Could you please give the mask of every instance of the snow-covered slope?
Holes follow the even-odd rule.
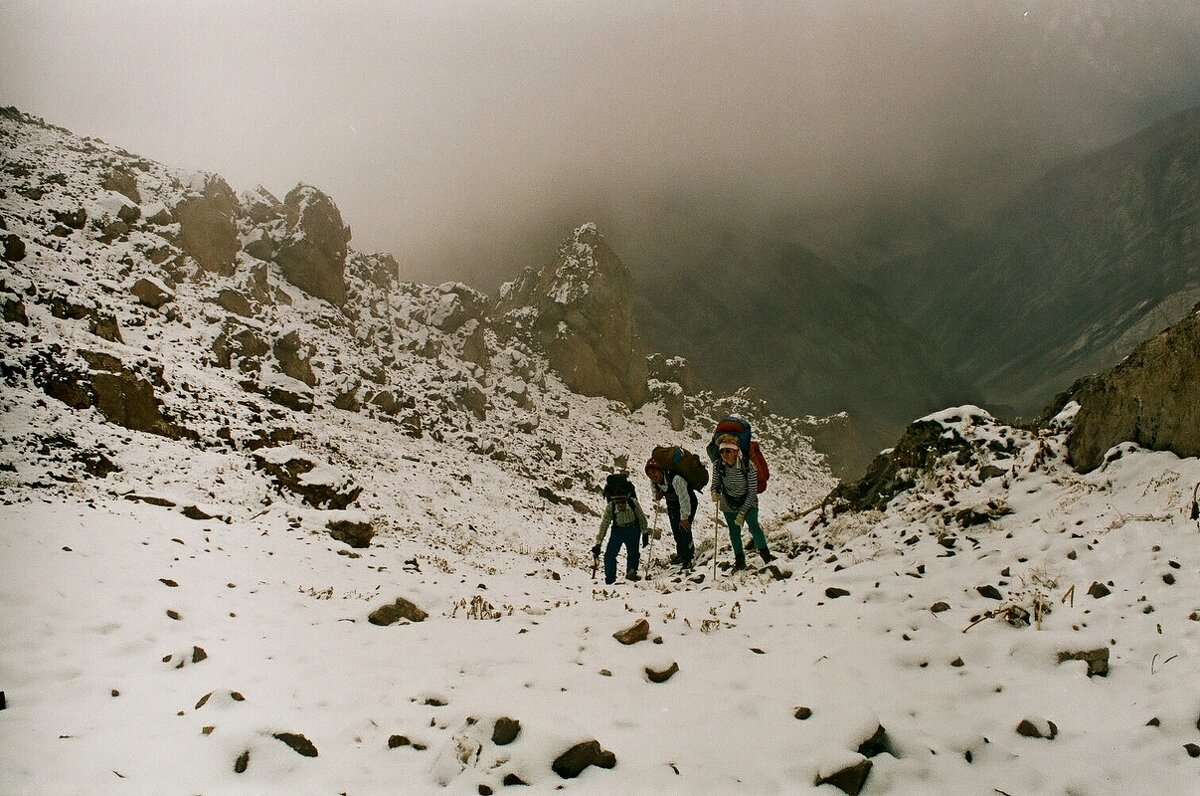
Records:
[[[1063,431],[1032,436],[965,407],[929,419],[963,442],[931,462],[879,510],[805,515],[834,484],[795,423],[745,398],[686,397],[685,430],[673,433],[658,401],[637,408],[569,392],[535,349],[491,335],[477,317],[484,299],[463,285],[419,286],[389,280],[387,258],[349,252],[344,306],[313,298],[243,250],[227,275],[200,268],[147,219],[212,178],[192,179],[109,146],[8,116],[0,121],[6,160],[0,214],[26,251],[5,263],[0,449],[0,750],[0,793],[493,793],[513,787],[577,793],[1187,793],[1199,777],[1200,695],[1194,690],[1200,652],[1200,530],[1190,514],[1200,462],[1131,448],[1085,477],[1062,464]],[[603,474],[624,465],[636,473],[652,445],[673,442],[698,448],[714,414],[738,410],[754,420],[774,469],[762,509],[774,550],[785,555],[774,569],[731,574],[728,539],[704,504],[697,522],[702,566],[684,575],[668,565],[669,532],[650,547],[646,581],[603,587],[591,574]],[[112,228],[103,172],[135,170],[141,214],[123,230]],[[611,753],[568,780],[554,769],[562,752],[589,740]],[[173,297],[155,310],[130,292],[140,279],[156,279]],[[1107,649],[1108,676],[1087,677],[1088,662],[1058,659]],[[421,610],[389,625],[369,620],[401,599]],[[128,429],[150,394],[159,405],[147,431]],[[626,646],[612,637],[644,618],[649,638]],[[245,212],[236,221],[243,241],[270,225]],[[53,218],[86,211],[78,229]],[[1018,734],[1023,720],[1053,739]]]

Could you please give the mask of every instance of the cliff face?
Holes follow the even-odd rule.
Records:
[[[1045,424],[1065,413],[1075,412],[1068,447],[1071,462],[1079,471],[1087,472],[1101,465],[1108,450],[1121,442],[1129,441],[1150,449],[1171,451],[1182,457],[1200,456],[1200,344],[1200,304],[1188,317],[1140,345],[1117,366],[1079,380],[1066,392],[1057,397],[1042,419]]]
[[[559,249],[554,259],[540,269],[527,269],[519,279],[504,286],[494,314],[498,324],[510,334],[519,335],[545,352],[549,362],[571,389],[583,395],[608,397],[637,408],[647,399],[647,353],[640,340],[633,317],[633,286],[628,269],[591,223],[581,225]]]

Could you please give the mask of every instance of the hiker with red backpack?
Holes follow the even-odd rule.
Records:
[[[639,560],[638,539],[642,538],[643,545],[648,543],[648,525],[645,514],[636,497],[635,488],[625,473],[615,473],[607,477],[604,492],[606,507],[602,517],[600,529],[592,550],[594,559],[599,558],[603,541],[611,524],[612,532],[604,552],[605,585],[612,585],[616,581],[617,559],[621,547],[625,546],[627,560],[626,581],[637,581]]]
[[[769,563],[775,558],[769,551],[766,538],[759,523],[758,493],[764,490],[768,474],[766,463],[756,442],[750,440],[750,424],[740,418],[730,417],[719,423],[709,448],[709,457],[715,461],[710,495],[725,518],[735,556],[734,571],[746,569],[746,563],[741,534],[742,525],[748,525],[756,548],[764,563]]]

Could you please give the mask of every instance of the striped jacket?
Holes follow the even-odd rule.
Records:
[[[712,495],[720,495],[720,509],[724,512],[745,515],[749,510],[758,508],[757,479],[757,472],[753,462],[746,463],[739,452],[737,463],[731,466],[719,461],[715,464],[711,489]]]

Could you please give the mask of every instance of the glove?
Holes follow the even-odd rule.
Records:
[[[742,514],[738,514],[735,519],[735,523],[739,529],[742,527],[745,521],[745,516]]]
[[[592,548],[592,553],[594,558],[598,558],[600,554],[601,548],[600,544],[595,544]]]
[[[649,543],[650,536],[648,532],[642,534],[642,547],[648,547]]]
[[[691,521],[687,519],[681,519],[679,523],[680,529],[685,531],[690,530],[691,526]]]
[[[711,498],[714,503],[719,503],[721,498],[720,494],[716,492],[711,492]]]

